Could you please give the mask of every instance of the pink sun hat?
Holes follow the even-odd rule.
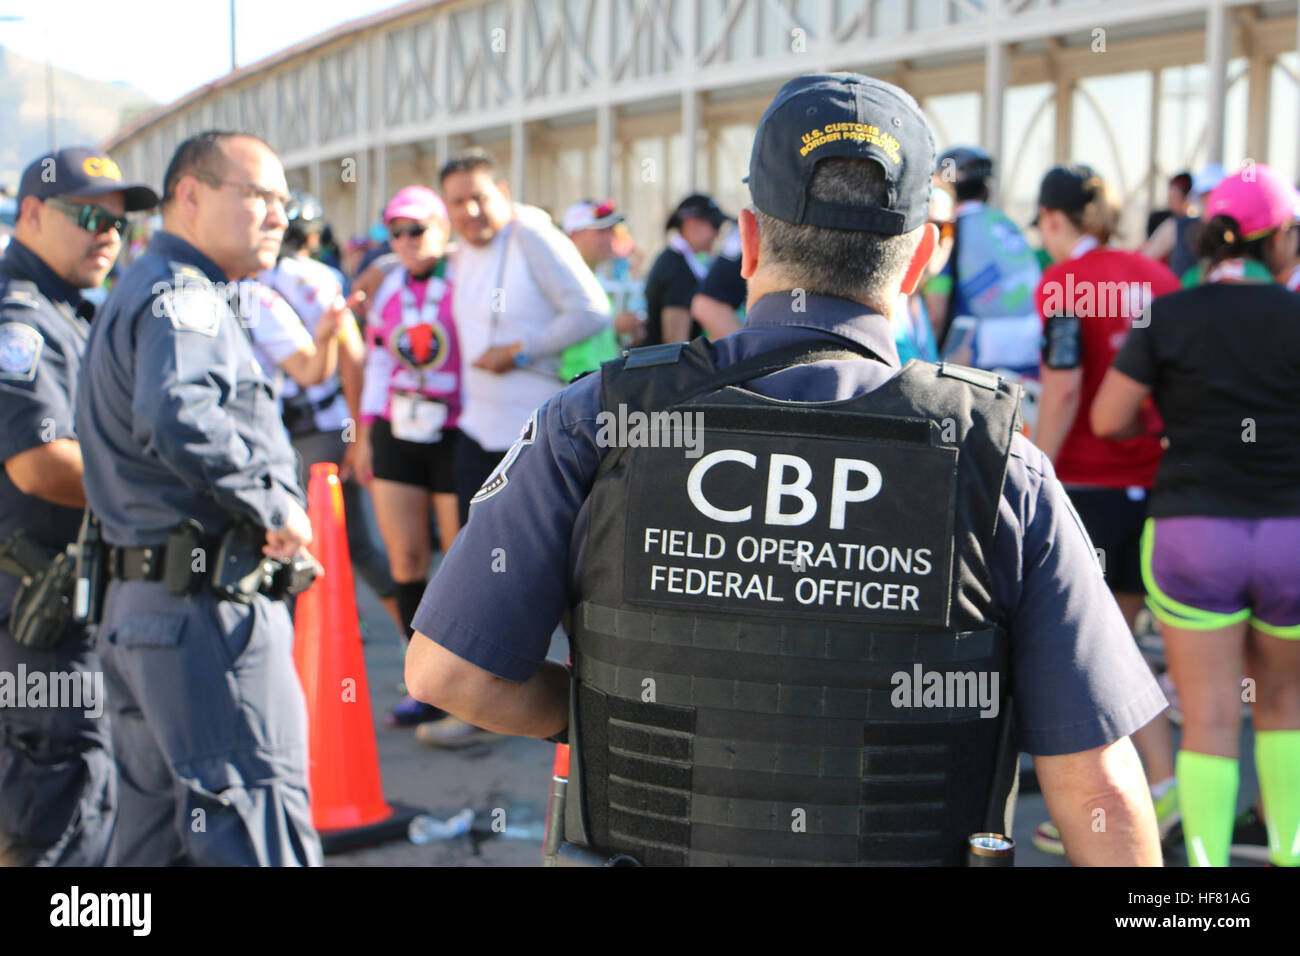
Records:
[[[1262,164],[1248,164],[1240,170],[1222,180],[1211,192],[1205,205],[1205,215],[1207,219],[1217,215],[1228,215],[1236,220],[1243,234],[1241,238],[1248,241],[1257,238],[1295,218],[1300,210],[1300,194],[1290,182],[1270,166]]]
[[[402,188],[392,197],[384,209],[383,220],[385,224],[399,218],[407,218],[420,222],[435,218],[447,219],[447,212],[443,202],[433,190],[423,186],[414,185]]]

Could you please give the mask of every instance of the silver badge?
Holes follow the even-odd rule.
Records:
[[[494,496],[508,484],[507,472],[525,446],[532,445],[537,438],[537,411],[535,410],[523,427],[521,434],[480,488],[471,499],[471,504],[480,502]]]

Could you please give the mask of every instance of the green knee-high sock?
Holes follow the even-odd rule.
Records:
[[[1176,758],[1176,774],[1183,829],[1190,866],[1227,866],[1235,812],[1239,773],[1237,759],[1180,749]]]
[[[1263,800],[1270,845],[1270,860],[1276,866],[1300,866],[1300,730],[1257,731],[1255,747],[1256,768]]]

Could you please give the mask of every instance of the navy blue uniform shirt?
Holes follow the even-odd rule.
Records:
[[[245,329],[229,306],[227,277],[206,255],[176,236],[162,231],[153,236],[146,254],[126,271],[96,319],[86,352],[76,406],[88,501],[102,523],[105,540],[114,545],[137,546],[164,544],[168,531],[189,518],[197,519],[209,535],[222,532],[238,514],[265,529],[282,527],[290,500],[305,501],[297,479],[297,459],[278,414],[270,382],[257,361]]]
[[[20,241],[12,238],[0,265],[0,462],[52,440],[73,439],[73,403],[93,306]],[[61,550],[77,537],[82,512],[25,494],[14,485],[6,470],[0,470],[0,541],[21,528],[33,542],[52,550]],[[19,579],[0,573],[0,616],[8,616]],[[32,295],[12,284],[13,278],[35,283],[37,294]]]
[[[1143,727],[1167,705],[1112,598],[1088,538],[1045,456],[1022,435],[1013,438],[990,562],[999,623],[1010,633],[1012,685],[1019,748],[1038,756],[1073,753],[1101,746]],[[602,407],[598,372],[581,379],[542,406],[504,461],[498,490],[473,505],[470,518],[428,588],[413,622],[414,628],[462,658],[502,678],[521,682],[532,676],[546,656],[553,630],[565,609],[576,601],[587,531],[587,498],[605,449],[597,444],[597,416]],[[773,398],[809,402],[841,401],[876,389],[900,370],[889,321],[860,305],[840,298],[768,294],[749,311],[746,327],[711,345],[717,367],[792,344],[823,341],[835,347],[838,336],[864,346],[879,358],[819,362],[787,369],[748,383],[747,388]]]

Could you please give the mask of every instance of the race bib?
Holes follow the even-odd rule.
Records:
[[[390,424],[393,437],[400,440],[423,444],[431,444],[440,440],[448,411],[447,406],[443,403],[408,394],[394,394],[391,400],[390,413]]]

